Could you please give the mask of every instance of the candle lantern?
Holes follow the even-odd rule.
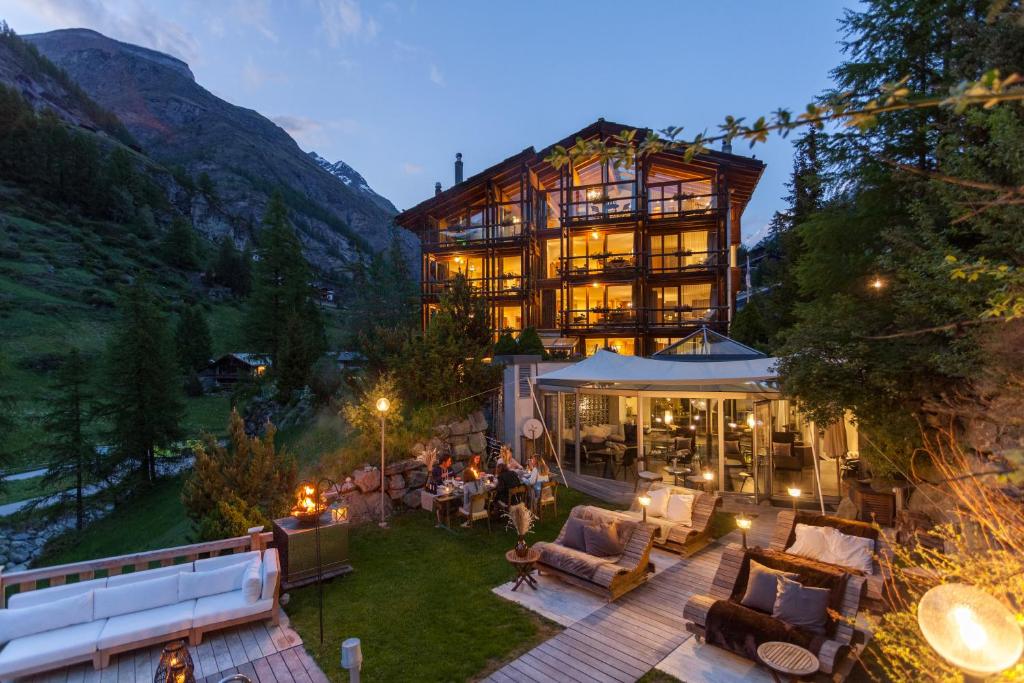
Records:
[[[643,522],[647,522],[647,507],[652,503],[650,496],[645,494],[638,497],[638,502],[642,509],[643,515]]]
[[[192,659],[184,640],[170,642],[163,648],[154,679],[154,683],[195,683],[194,668]]]

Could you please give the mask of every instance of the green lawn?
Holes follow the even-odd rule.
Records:
[[[231,400],[228,394],[215,394],[184,399],[185,412],[182,422],[182,429],[187,438],[199,438],[203,433],[208,433],[218,436],[226,436],[231,406]]]
[[[34,478],[9,481],[5,481],[0,489],[0,505],[55,493],[69,486],[58,483],[43,486],[42,477],[32,477]]]

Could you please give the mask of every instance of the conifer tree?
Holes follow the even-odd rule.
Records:
[[[178,358],[182,371],[187,375],[201,370],[208,364],[212,354],[212,340],[209,327],[201,309],[196,304],[182,308],[175,330],[175,340],[178,354]]]
[[[75,514],[76,528],[80,530],[84,527],[86,505],[85,489],[93,478],[95,471],[95,450],[86,434],[86,426],[89,416],[92,397],[88,384],[88,364],[77,349],[73,349],[65,358],[61,366],[56,372],[49,404],[49,410],[44,419],[44,428],[48,437],[47,452],[50,462],[43,480],[45,484],[56,484],[70,492]]]
[[[172,221],[170,227],[161,240],[160,248],[163,259],[170,265],[183,269],[195,269],[198,264],[198,258],[196,252],[196,239],[194,231],[190,224],[180,217],[175,217]]]
[[[156,477],[155,458],[157,448],[168,445],[180,436],[180,422],[182,411],[179,365],[168,324],[155,299],[141,279],[124,291],[119,306],[121,316],[107,352],[107,372],[108,398],[104,408],[112,423],[110,438],[116,457],[111,463],[125,461],[136,464],[145,479],[152,481]]]
[[[215,283],[228,288],[237,296],[245,296],[249,291],[249,281],[251,276],[249,265],[251,258],[249,252],[239,252],[232,238],[226,235],[220,241],[217,253],[210,267],[210,276]]]

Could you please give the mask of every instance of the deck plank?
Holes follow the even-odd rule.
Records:
[[[280,653],[274,653],[266,658],[275,676],[278,683],[294,683],[294,679]]]
[[[312,683],[312,679],[303,664],[296,655],[293,647],[280,652],[281,657],[285,662],[292,676],[297,683]]]

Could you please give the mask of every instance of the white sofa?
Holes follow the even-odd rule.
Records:
[[[90,660],[96,668],[106,667],[112,654],[188,637],[193,645],[201,643],[202,633],[258,619],[273,619],[276,624],[280,566],[276,548],[207,558],[181,564],[13,594],[6,609],[0,609],[0,679],[7,680]]]

